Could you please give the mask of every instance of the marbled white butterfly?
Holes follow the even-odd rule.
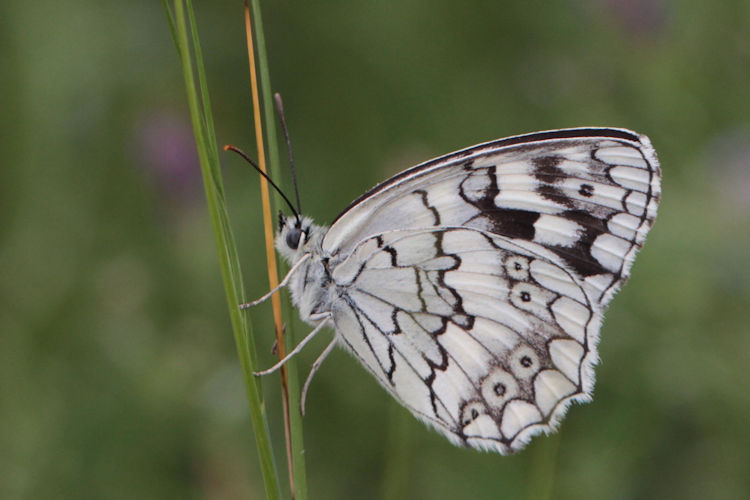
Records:
[[[648,138],[624,129],[580,128],[541,132],[502,139],[468,148],[415,166],[379,184],[351,204],[329,227],[315,225],[309,217],[281,217],[275,247],[293,267],[279,288],[287,285],[302,319],[316,327],[288,356],[292,356],[325,325],[335,328],[335,337],[313,367],[314,371],[337,342],[356,357],[395,398],[414,415],[446,435],[453,443],[507,454],[521,449],[533,435],[554,429],[571,402],[591,400],[601,317],[612,297],[628,277],[631,264],[654,221],[660,196],[660,167]]]

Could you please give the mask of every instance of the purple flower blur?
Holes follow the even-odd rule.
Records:
[[[658,36],[664,29],[667,23],[668,13],[668,7],[665,0],[606,0],[606,4],[621,26],[624,32],[629,36],[636,39]]]
[[[189,203],[199,198],[197,194],[201,176],[199,162],[190,124],[187,118],[168,112],[162,112],[149,115],[140,120],[136,138],[139,154],[138,162],[143,168],[167,203]]]

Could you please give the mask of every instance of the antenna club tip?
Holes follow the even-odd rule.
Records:
[[[226,145],[224,145],[223,148],[224,151],[228,151],[232,149],[233,146],[228,144]]]

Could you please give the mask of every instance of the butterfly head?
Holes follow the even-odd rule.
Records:
[[[276,248],[287,261],[291,263],[297,260],[297,255],[308,251],[313,241],[314,237],[318,232],[319,226],[313,224],[313,220],[308,217],[285,216],[280,213],[278,230],[275,242]]]

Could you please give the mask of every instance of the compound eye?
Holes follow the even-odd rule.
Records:
[[[296,227],[292,227],[289,231],[286,237],[286,242],[289,247],[296,250],[298,247],[300,239],[302,233],[301,229]]]

